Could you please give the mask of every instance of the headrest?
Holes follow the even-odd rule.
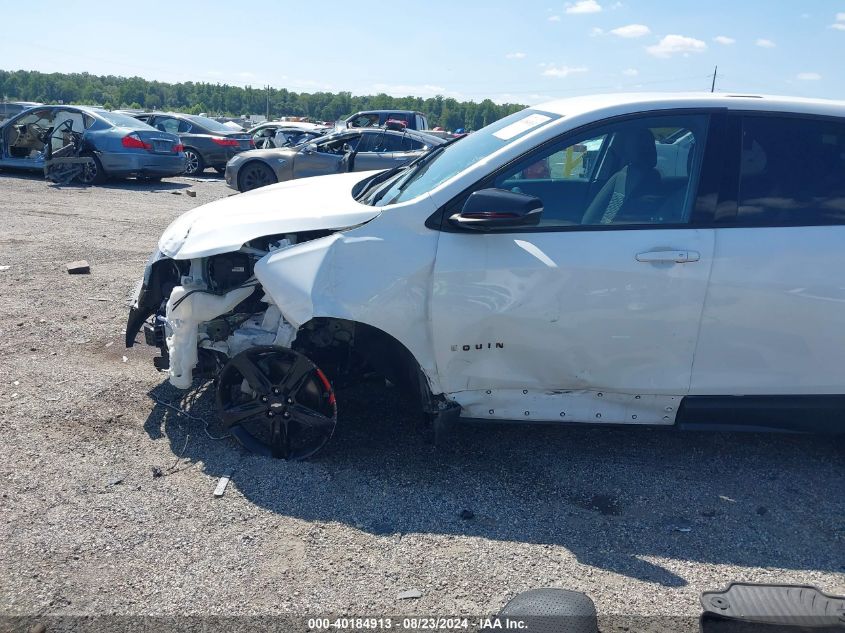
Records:
[[[624,164],[646,169],[655,168],[657,161],[657,156],[654,136],[648,128],[628,129],[618,132],[614,141],[614,148]]]

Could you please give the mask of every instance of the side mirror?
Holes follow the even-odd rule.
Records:
[[[452,216],[449,221],[454,225],[469,229],[485,231],[497,228],[529,226],[536,226],[539,222],[543,209],[542,199],[533,196],[501,189],[490,188],[473,192],[466,201],[461,212]]]

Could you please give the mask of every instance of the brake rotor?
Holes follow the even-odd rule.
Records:
[[[277,346],[261,346],[248,349],[234,356],[222,369],[217,380],[217,409],[224,426],[246,449],[258,454],[291,460],[307,459],[321,449],[329,440],[334,432],[337,420],[336,399],[330,382],[320,369],[305,356],[293,350]]]

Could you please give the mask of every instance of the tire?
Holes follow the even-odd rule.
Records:
[[[292,460],[306,460],[323,448],[333,435],[337,422],[337,407],[333,389],[327,377],[311,360],[293,350],[276,346],[261,346],[247,349],[229,360],[217,376],[216,387],[217,412],[226,430],[246,448],[256,454]]]
[[[79,181],[85,185],[96,185],[104,183],[107,179],[107,175],[98,157],[92,153],[86,153],[81,155],[93,159],[93,167],[87,165],[79,177]]]
[[[251,161],[239,169],[238,180],[238,190],[244,192],[272,184],[278,183],[278,179],[272,169],[264,163],[259,161]]]
[[[186,148],[184,151],[186,158],[186,166],[184,174],[190,176],[195,176],[201,174],[205,168],[205,163],[200,153],[196,150],[192,148]]]

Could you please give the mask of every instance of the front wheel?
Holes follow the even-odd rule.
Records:
[[[202,157],[196,150],[189,148],[185,149],[186,165],[184,173],[189,176],[194,176],[203,172],[205,168],[204,161]]]
[[[263,162],[253,161],[242,167],[238,178],[239,191],[244,192],[278,182],[276,175],[270,167]]]
[[[224,426],[244,447],[257,454],[292,460],[302,460],[312,456],[328,442],[335,430],[337,419],[336,401],[332,386],[323,372],[306,357],[296,351],[278,346],[260,346],[245,350],[232,358],[222,369],[217,380],[217,409]]]

